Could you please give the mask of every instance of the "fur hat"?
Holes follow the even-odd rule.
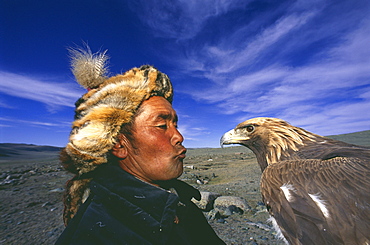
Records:
[[[65,198],[65,224],[72,218],[78,207],[83,202],[82,197],[86,192],[89,181],[88,174],[102,164],[107,163],[108,154],[116,142],[122,125],[131,122],[135,113],[143,101],[153,96],[162,96],[171,103],[173,96],[173,88],[168,76],[162,73],[152,66],[147,65],[132,69],[122,74],[110,77],[107,76],[107,62],[108,58],[106,52],[102,52],[93,54],[87,46],[86,49],[70,49],[72,71],[78,83],[89,90],[76,102],[75,117],[68,143],[61,153],[61,160],[64,167],[69,171],[76,174],[75,178],[68,182]]]

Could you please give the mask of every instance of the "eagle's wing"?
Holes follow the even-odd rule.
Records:
[[[296,152],[293,152],[290,157],[284,160],[289,160],[289,158],[294,159],[296,154],[300,159],[319,159],[326,160],[337,157],[359,157],[365,160],[370,161],[370,148],[363,146],[358,146],[347,144],[346,143],[333,140],[319,145],[322,147],[318,147],[317,143],[309,144],[304,146],[303,148]]]
[[[355,240],[359,245],[370,241],[370,161],[357,158],[339,157],[326,160],[318,160],[314,159],[283,161],[269,165],[263,173],[261,181],[261,190],[264,201],[270,213],[274,218],[282,233],[291,244],[353,244]]]

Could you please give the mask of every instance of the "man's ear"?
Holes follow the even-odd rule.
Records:
[[[128,153],[127,144],[126,145],[127,140],[125,136],[123,135],[119,135],[119,139],[117,143],[113,146],[112,150],[112,154],[117,157],[121,159],[125,159],[127,157]]]

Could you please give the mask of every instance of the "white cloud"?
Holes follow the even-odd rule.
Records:
[[[71,123],[69,122],[57,122],[59,123],[51,122],[45,122],[39,121],[25,120],[13,118],[0,117],[0,121],[9,122],[12,124],[10,125],[2,125],[5,127],[13,127],[17,124],[32,126],[41,127],[58,127],[56,128],[65,127],[70,127]]]
[[[219,108],[218,114],[225,114],[229,116],[229,120],[237,123],[252,117],[261,116],[279,117],[290,122],[294,125],[304,127],[315,133],[326,135],[351,132],[370,129],[370,95],[370,50],[368,46],[370,42],[370,18],[362,15],[359,9],[344,10],[346,5],[328,5],[306,10],[304,4],[297,4],[294,9],[300,8],[300,14],[288,11],[274,23],[267,26],[257,34],[247,36],[248,28],[242,27],[235,31],[235,35],[224,36],[218,43],[206,44],[194,48],[187,58],[192,62],[186,67],[186,59],[182,63],[187,70],[187,74],[195,74],[198,79],[202,77],[213,83],[207,85],[201,84],[192,85],[197,89],[184,89],[180,92],[187,93],[197,100],[211,104]],[[242,35],[246,35],[246,43],[239,44],[235,40],[240,41]],[[346,18],[338,17],[341,12]]]
[[[0,92],[8,95],[22,98],[37,101],[45,104],[50,107],[58,106],[62,106],[73,107],[76,100],[83,94],[76,89],[71,88],[71,86],[65,83],[48,82],[40,79],[12,73],[8,72],[0,71]]]
[[[193,0],[163,1],[147,1],[141,0],[141,1],[130,2],[130,6],[133,11],[137,13],[142,22],[149,26],[153,34],[156,36],[168,38],[173,38],[179,40],[188,39],[197,35],[202,29],[209,18],[221,15],[231,10],[241,8],[248,4],[248,1],[206,0],[201,1]]]
[[[220,93],[219,79],[217,85],[212,89],[198,93],[190,92],[194,95],[211,103],[220,103],[219,105],[224,108],[229,108],[233,103],[232,112],[250,110],[248,104],[252,101],[260,103],[262,110],[276,109],[286,105],[293,105],[290,103],[302,102],[312,100],[323,100],[331,96],[335,93],[341,93],[334,96],[343,99],[344,94],[342,90],[351,88],[356,90],[356,87],[362,86],[370,84],[370,52],[367,47],[370,42],[370,36],[369,25],[364,25],[348,35],[341,44],[327,50],[325,57],[309,64],[298,67],[289,67],[278,64],[266,67],[262,67],[254,72],[236,73],[238,74],[228,73],[228,80],[223,83],[222,90],[226,93]]]
[[[188,51],[187,56],[182,62],[182,66],[186,68],[188,73],[193,73],[198,71],[203,72],[204,77],[214,82],[219,84],[223,81],[228,80],[229,75],[235,72],[240,73],[239,69],[250,70],[258,63],[272,64],[269,60],[275,51],[273,49],[281,49],[277,45],[289,36],[294,36],[294,33],[303,28],[305,24],[315,17],[319,12],[316,10],[310,10],[299,13],[289,13],[282,16],[273,23],[263,28],[260,28],[259,32],[254,33],[249,30],[248,25],[242,26],[238,29],[233,34],[221,37],[218,43],[210,45],[206,43],[194,46],[192,51]],[[286,41],[291,43],[291,40]]]
[[[301,26],[306,23],[309,19],[313,17],[315,13],[310,12],[300,15],[293,14],[288,16],[284,16],[271,26],[267,28],[252,41],[242,50],[238,50],[234,55],[227,59],[222,59],[222,63],[217,67],[214,68],[217,73],[228,73],[249,65],[253,63],[262,53],[288,34]]]
[[[9,103],[4,102],[0,100],[0,107],[2,108],[6,108],[11,109],[15,107],[11,105],[9,105]]]
[[[183,135],[185,140],[188,141],[201,141],[204,136],[210,134],[210,130],[205,127],[193,127],[191,122],[186,122],[188,123],[181,123],[179,127],[179,130],[182,135]]]

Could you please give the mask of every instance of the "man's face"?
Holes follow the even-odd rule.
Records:
[[[176,113],[169,102],[162,97],[154,96],[142,103],[139,110],[140,111],[134,120],[133,127],[133,143],[127,142],[128,155],[127,158],[121,161],[120,166],[126,171],[141,179],[150,183],[160,180],[167,180],[179,177],[183,171],[183,160],[185,157],[186,149],[181,145],[184,139],[177,129],[177,117]]]

